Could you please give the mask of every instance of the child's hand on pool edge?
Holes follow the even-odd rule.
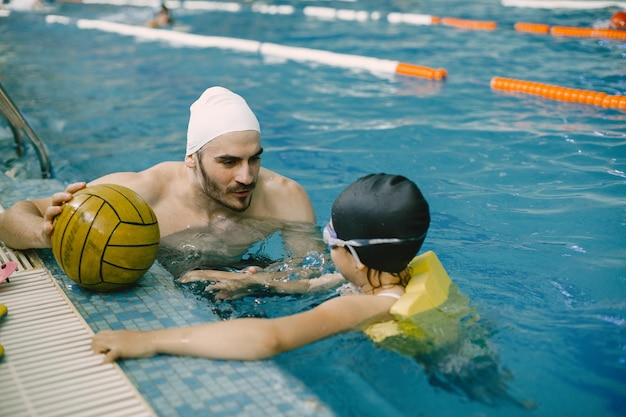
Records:
[[[122,330],[118,331],[102,331],[98,333],[93,337],[91,347],[95,354],[105,354],[103,363],[111,363],[121,358],[126,358],[149,357],[157,354],[156,348],[150,332],[131,330]]]

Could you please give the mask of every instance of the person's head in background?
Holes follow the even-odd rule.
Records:
[[[611,17],[610,26],[613,29],[622,30],[626,30],[626,12],[624,11],[618,11]]]

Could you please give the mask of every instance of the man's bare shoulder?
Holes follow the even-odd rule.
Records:
[[[306,192],[300,184],[294,180],[267,169],[261,168],[259,179],[263,191],[273,195],[274,196],[291,196],[295,194],[306,194]]]
[[[89,183],[91,185],[95,184],[112,183],[122,185],[126,185],[127,182],[146,182],[159,181],[163,178],[170,178],[179,170],[182,163],[172,161],[170,162],[162,162],[141,171],[135,172],[117,172],[105,175]]]
[[[139,174],[156,175],[160,175],[168,177],[178,172],[183,164],[183,162],[177,161],[166,161],[168,162],[163,162],[156,164],[151,167],[139,172]]]
[[[307,192],[300,184],[293,180],[270,170],[262,168],[260,172],[258,186],[255,192],[255,197],[261,203],[259,207],[259,215],[278,218],[284,220],[294,221],[315,222],[315,217],[312,205]]]
[[[163,162],[138,172],[119,172],[106,175],[91,182],[90,185],[109,183],[125,186],[140,194],[147,202],[154,203],[161,199],[169,185],[176,181],[180,177],[179,173],[183,162]]]

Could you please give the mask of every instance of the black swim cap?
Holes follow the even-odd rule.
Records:
[[[384,238],[419,239],[400,243],[371,245],[354,248],[362,262],[367,266],[382,271],[396,273],[404,270],[419,250],[425,238],[430,222],[429,206],[416,184],[405,177],[381,173],[368,175],[359,179],[347,187],[337,198],[332,207],[332,222],[338,238],[343,240]]]

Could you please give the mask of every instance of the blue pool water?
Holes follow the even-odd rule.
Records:
[[[337,416],[624,416],[626,410],[626,112],[493,91],[488,84],[495,75],[622,95],[626,95],[626,42],[586,38],[563,38],[514,32],[513,25],[518,20],[567,26],[604,25],[616,8],[587,10],[551,10],[502,7],[498,0],[393,1],[382,7],[378,1],[351,1],[291,1],[296,11],[289,16],[254,12],[247,1],[239,13],[173,9],[177,31],[231,37],[386,59],[446,69],[450,77],[443,82],[308,63],[279,60],[240,51],[191,47],[78,28],[75,19],[96,19],[143,25],[157,8],[59,3],[48,12],[72,18],[70,24],[46,23],[46,12],[15,12],[0,21],[0,80],[50,150],[55,178],[63,183],[92,179],[116,170],[140,170],[162,160],[182,160],[189,104],[209,85],[224,85],[243,95],[260,118],[264,144],[263,165],[298,180],[310,193],[321,226],[327,218],[332,200],[348,183],[369,172],[399,173],[417,181],[430,203],[434,220],[423,250],[434,250],[491,333],[487,338],[503,373],[510,372],[509,392],[516,398],[535,402],[533,412],[506,402],[493,406],[467,399],[463,391],[449,392],[427,379],[432,360],[454,366],[441,358],[419,361],[377,348],[358,332],[338,336],[276,358],[272,363],[299,380]],[[499,29],[488,32],[372,21],[327,20],[303,16],[302,7],[310,5],[371,11],[417,13],[497,21]],[[322,300],[328,294],[315,298],[249,299],[219,307],[235,314],[287,314]],[[16,160],[9,131],[0,129],[0,156],[8,174],[25,179],[38,175],[33,150]]]

